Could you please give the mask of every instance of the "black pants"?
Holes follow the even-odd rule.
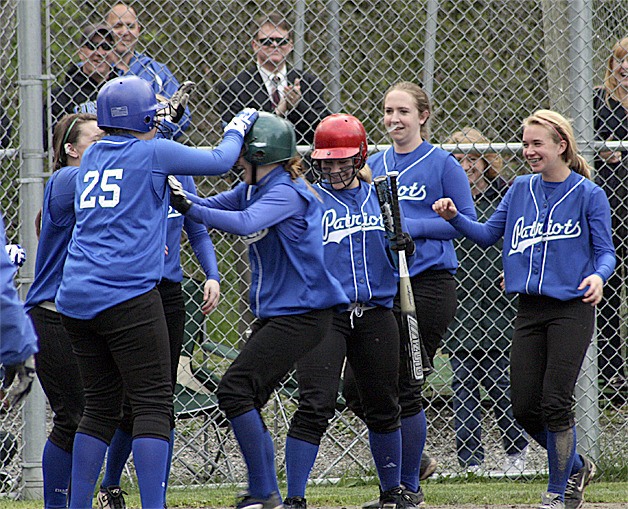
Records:
[[[330,327],[333,313],[331,309],[315,310],[303,314],[273,317],[256,323],[254,332],[241,351],[222,377],[217,392],[220,407],[229,420],[255,409],[260,410],[267,402],[273,391],[298,360],[322,341]]]
[[[186,314],[184,298],[182,290],[181,283],[173,282],[166,280],[162,280],[157,287],[161,298],[167,325],[170,349],[170,359],[172,387],[174,392],[177,379],[177,372],[182,348],[185,326]],[[119,427],[127,433],[131,434],[133,427],[132,409],[128,398],[125,398],[123,409],[123,417]],[[171,429],[175,428],[174,413],[171,418]]]
[[[411,278],[418,323],[421,336],[426,352],[431,363],[446,334],[447,330],[455,315],[457,304],[456,283],[453,275],[447,271],[442,270],[436,271],[428,270]],[[401,407],[401,418],[409,417],[418,414],[423,408],[421,393],[422,385],[413,378],[407,358],[408,354],[407,345],[401,345],[399,361],[399,403]],[[343,393],[350,409],[364,421],[365,414],[360,401],[359,394],[352,371],[348,364],[345,372]],[[400,321],[399,294],[396,296],[393,310],[399,325]]]
[[[63,324],[70,336],[73,349],[78,361],[85,392],[85,409],[77,431],[92,436],[109,443],[121,419],[123,398],[126,393],[131,404],[134,422],[133,427],[133,437],[142,436],[169,440],[172,409],[172,385],[170,375],[170,360],[167,328],[160,296],[157,290],[153,290],[105,310],[90,320],[78,320],[63,315]]]
[[[400,427],[398,395],[398,378],[399,336],[398,327],[392,311],[381,307],[377,307],[359,314],[348,312],[335,315],[329,332],[321,343],[297,362],[296,373],[299,386],[299,404],[287,435],[318,445],[335,411],[339,382],[345,357],[352,367],[365,415],[365,421],[369,429],[379,433],[390,433]]]
[[[520,295],[511,351],[511,399],[515,418],[530,435],[540,432],[546,427],[554,433],[572,428],[575,423],[573,405],[574,388],[594,330],[595,308],[579,299],[564,301],[542,296]]]
[[[37,306],[29,311],[39,339],[39,351],[36,355],[37,376],[48,399],[53,412],[53,425],[49,438],[53,444],[67,452],[72,452],[74,436],[82,415],[85,402],[81,377],[77,361],[73,352],[70,338],[62,323],[61,315],[54,311]]]

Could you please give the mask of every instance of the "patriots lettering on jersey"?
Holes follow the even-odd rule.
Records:
[[[426,187],[424,184],[419,187],[415,181],[411,186],[407,186],[399,184],[398,187],[398,192],[399,200],[418,201],[424,201],[427,195]]]
[[[260,231],[244,236],[241,237],[246,245],[250,245],[262,239],[268,234],[269,230],[270,229],[266,228]]]
[[[525,226],[524,221],[524,217],[520,217],[516,222],[514,226],[512,235],[511,248],[508,254],[522,253],[529,247],[538,243],[579,237],[581,233],[581,226],[579,221],[574,224],[571,219],[563,223],[554,222],[550,220],[545,231],[543,231],[543,222],[534,221],[530,226]]]
[[[352,215],[348,214],[338,217],[336,210],[330,209],[324,213],[322,220],[323,234],[323,245],[331,242],[340,243],[343,239],[352,234],[360,231],[375,230],[384,230],[383,221],[381,215],[369,215],[365,213]]]

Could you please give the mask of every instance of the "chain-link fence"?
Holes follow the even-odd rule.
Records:
[[[256,55],[273,52],[287,57],[287,73],[277,85],[284,97],[298,78],[303,95],[286,113],[298,129],[302,151],[306,152],[317,121],[329,112],[349,112],[364,121],[374,151],[389,142],[381,121],[383,93],[398,80],[421,82],[433,101],[430,142],[447,143],[454,132],[471,125],[493,143],[476,145],[477,152],[499,152],[504,162],[501,174],[507,181],[526,170],[519,151],[521,121],[534,110],[547,106],[573,118],[578,140],[613,201],[618,267],[599,312],[597,338],[578,385],[579,431],[581,447],[596,458],[606,479],[626,478],[628,450],[625,289],[625,186],[628,178],[625,145],[614,143],[620,159],[616,161],[593,140],[628,140],[627,100],[616,109],[621,120],[602,129],[593,109],[594,87],[601,86],[614,43],[626,36],[628,5],[624,0],[464,1],[395,0],[261,1],[151,0],[129,3],[136,11],[108,18],[111,2],[96,0],[7,0],[0,4],[0,104],[3,108],[0,199],[9,240],[22,243],[29,252],[29,261],[17,276],[24,289],[32,281],[36,244],[32,226],[52,156],[44,151],[51,139],[51,127],[63,112],[93,111],[97,88],[113,72],[108,63],[124,44],[162,64],[146,69],[146,60],[117,61],[117,65],[150,73],[157,91],[168,97],[176,87],[170,73],[180,82],[190,78],[198,84],[191,101],[191,122],[177,141],[196,146],[212,146],[221,138],[222,122],[243,105],[274,110],[273,90],[265,85],[256,66]],[[247,477],[234,440],[216,405],[215,386],[246,335],[249,324],[246,246],[233,235],[212,231],[222,278],[220,306],[207,319],[198,311],[203,273],[184,240],[183,256],[189,312],[176,401],[179,424],[171,480],[173,485],[242,481]],[[507,312],[486,308],[501,298],[490,284],[478,293],[475,266],[492,268],[495,260],[460,243],[457,251],[463,267],[458,276],[467,317],[455,322],[425,390],[429,426],[427,452],[439,461],[439,473],[457,475],[464,471],[457,459],[453,412],[452,369],[456,354],[455,338],[495,337],[496,326],[508,338]],[[365,427],[340,402],[312,474],[314,480],[373,475]],[[4,412],[0,417],[1,429],[14,435],[20,452],[0,467],[18,487],[0,484],[0,490],[38,491],[37,461],[42,433],[41,395],[30,398],[22,416]],[[491,411],[495,381],[473,394],[480,408],[485,470],[498,473],[506,457],[501,438],[507,431]],[[267,406],[265,419],[276,441],[278,472],[283,477],[283,444],[288,423],[296,405],[296,382],[290,377]],[[257,17],[272,11],[287,13],[291,31],[258,32]],[[114,27],[114,52],[100,38],[83,37],[84,23],[108,23]],[[228,177],[196,180],[200,195],[214,194],[234,184]],[[545,472],[545,454],[530,445],[525,470],[530,476]],[[483,341],[482,351],[474,350],[478,366],[493,361],[489,353],[496,348]],[[622,56],[609,61],[621,67]],[[41,46],[35,42],[41,24]]]

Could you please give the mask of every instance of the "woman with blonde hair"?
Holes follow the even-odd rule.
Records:
[[[576,431],[573,405],[575,384],[594,331],[595,307],[602,301],[603,287],[615,268],[615,258],[611,235],[610,206],[602,189],[590,180],[588,163],[579,153],[571,125],[562,115],[550,110],[539,110],[523,121],[523,155],[532,173],[517,177],[491,217],[484,223],[473,221],[459,213],[451,197],[434,202],[433,208],[456,229],[482,247],[489,247],[504,237],[503,260],[506,292],[518,294],[517,316],[511,349],[511,388],[513,412],[517,420],[533,439],[547,451],[549,466],[549,484],[539,509],[577,509],[583,504],[583,490],[597,471],[591,460],[576,453]]]
[[[597,88],[594,97],[594,123],[596,139],[601,141],[616,140],[628,140],[628,36],[615,43],[607,62],[603,85]],[[613,390],[613,396],[618,395],[628,398],[628,383],[625,370],[626,360],[622,354],[621,320],[620,316],[622,288],[622,270],[616,270],[605,286],[605,294],[606,304],[600,308],[598,315],[598,340],[599,350],[598,365],[602,383]],[[628,215],[628,150],[624,149],[618,150],[603,150],[595,157],[596,183],[605,190],[610,202],[614,244],[619,267],[626,259],[628,247],[628,226],[626,222]]]

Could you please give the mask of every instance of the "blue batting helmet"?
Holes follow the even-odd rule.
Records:
[[[155,116],[156,112],[166,107],[166,103],[158,103],[154,92],[148,82],[136,76],[125,76],[108,81],[100,90],[97,97],[97,123],[100,128],[109,128],[122,129],[140,132],[148,132],[155,127]]]

